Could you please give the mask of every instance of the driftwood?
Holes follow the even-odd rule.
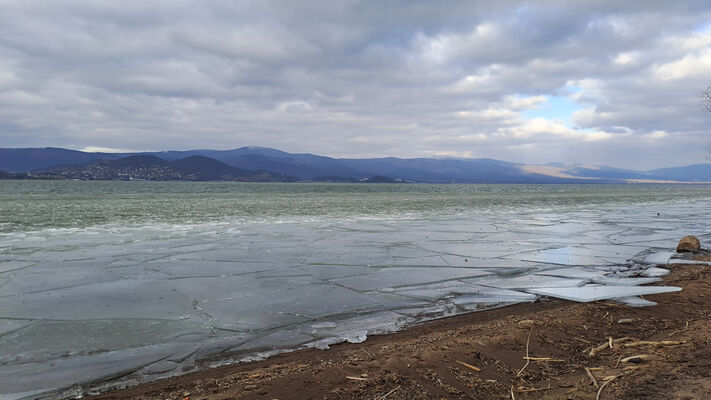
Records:
[[[614,348],[614,344],[623,342],[628,341],[634,341],[634,339],[629,337],[625,337],[616,339],[612,339],[611,336],[606,342],[598,346],[593,348],[588,354],[590,357],[594,357],[597,353],[605,349],[610,348]]]

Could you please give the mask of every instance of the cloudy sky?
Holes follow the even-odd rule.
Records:
[[[707,0],[581,1],[313,1],[188,1],[178,0],[66,1],[0,0],[0,147],[62,147],[87,150],[115,149],[132,151],[199,148],[226,149],[255,145],[340,157],[485,157],[528,163],[590,163],[641,169],[706,162],[711,134],[711,113],[702,111],[701,92],[711,84],[711,3]]]

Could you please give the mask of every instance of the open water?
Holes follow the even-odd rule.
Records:
[[[289,184],[154,182],[0,181],[0,398],[69,397],[236,361],[246,361],[301,347],[325,348],[340,341],[362,342],[369,334],[393,332],[415,323],[443,316],[530,301],[546,293],[630,292],[617,300],[627,304],[644,305],[649,302],[629,295],[646,293],[643,285],[665,272],[649,265],[667,263],[678,239],[694,233],[707,243],[711,236],[711,190],[708,186],[646,185],[485,185]]]

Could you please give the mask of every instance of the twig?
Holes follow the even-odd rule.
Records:
[[[545,362],[565,362],[565,360],[559,359],[554,359],[547,357],[523,357],[523,359],[527,360]]]
[[[517,390],[521,392],[530,392],[543,391],[553,389],[550,386],[543,388],[526,388],[522,386],[517,387]]]
[[[687,320],[685,324],[685,327],[680,330],[675,331],[670,334],[670,337],[678,333],[679,333],[683,332],[687,330],[689,326],[689,321]]]
[[[380,396],[379,400],[383,400],[391,394],[400,389],[400,386],[398,386],[396,387],[381,397]]]
[[[575,336],[573,339],[587,344],[591,344],[591,342],[590,341],[579,338],[575,338]]]
[[[346,376],[346,379],[352,380],[363,381],[367,381],[370,379],[360,377]]]
[[[362,350],[369,356],[371,361],[375,359],[374,358],[371,353],[369,353],[367,349],[363,348]]]
[[[585,370],[587,374],[590,378],[592,382],[592,384],[596,387],[594,388],[599,388],[599,385],[596,379],[592,373],[589,368],[586,367]]]
[[[529,333],[526,345],[526,359],[527,359],[526,363],[517,374],[516,377],[519,377],[525,369],[529,364],[530,363],[529,354],[529,345],[532,332],[533,326],[532,326],[529,332]],[[512,397],[513,395],[513,386],[512,388]]]
[[[512,400],[516,400],[514,393],[514,386],[512,385],[510,389],[511,398]]]
[[[607,348],[611,348],[611,345],[609,339],[608,341],[594,348],[587,354],[592,357],[596,355],[596,353],[603,350]],[[612,340],[612,343],[618,343],[626,341],[631,341],[635,340],[629,337],[623,337],[616,339]]]
[[[621,373],[620,375],[616,375],[612,377],[608,380],[606,381],[600,386],[596,396],[596,400],[599,400],[600,398],[601,393],[605,386],[611,382],[618,377],[622,375]]]
[[[458,364],[462,365],[477,372],[481,372],[481,369],[477,367],[462,361],[455,360]]]
[[[641,341],[630,343],[623,344],[623,347],[634,347],[646,345],[659,346],[672,346],[681,345],[686,343],[686,341],[672,341],[664,340],[662,341]]]
[[[605,386],[614,380],[625,375],[627,375],[635,371],[633,370],[627,370],[620,373],[620,374],[604,378],[605,382],[601,385],[598,391],[596,396],[596,400],[599,400],[602,391]]]

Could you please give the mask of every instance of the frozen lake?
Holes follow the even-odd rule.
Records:
[[[708,186],[592,185],[407,185],[0,181],[0,398],[34,398],[41,395],[66,397],[118,385],[131,384],[224,363],[257,358],[304,346],[324,347],[342,341],[360,342],[370,334],[392,332],[423,320],[527,301],[552,293],[563,298],[615,293],[621,303],[647,305],[639,296],[654,290],[640,285],[654,281],[665,271],[647,267],[666,263],[679,238],[692,233],[709,242],[711,194]]]

